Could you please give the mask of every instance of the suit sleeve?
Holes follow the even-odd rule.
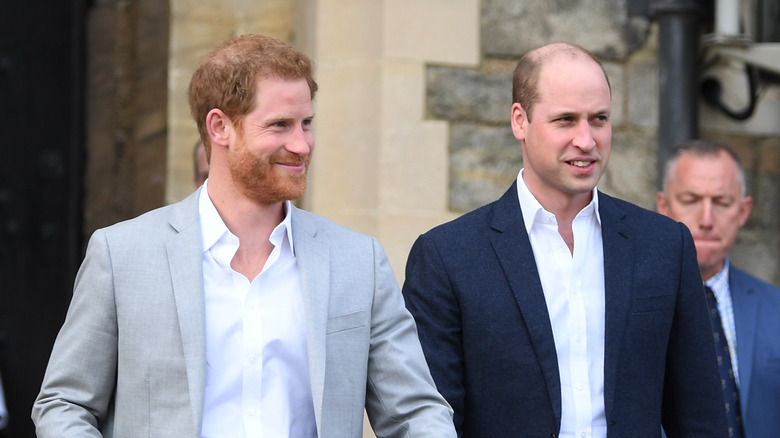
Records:
[[[421,437],[438,438],[455,436],[452,420],[452,410],[436,389],[425,361],[413,319],[406,309],[389,261],[379,243],[373,238],[375,271],[375,295],[372,307],[366,410],[377,437]]]
[[[663,425],[668,437],[727,437],[727,423],[724,402],[712,333],[702,281],[698,267],[696,252],[690,232],[680,223],[683,245],[683,259],[678,296],[669,342],[664,389],[663,412]]]
[[[452,407],[454,412],[454,423],[459,436],[461,436],[464,419],[465,402],[463,341],[460,309],[438,249],[427,235],[421,235],[412,247],[407,263],[403,293],[407,307],[414,317],[418,328],[420,340],[432,375],[439,390]]]
[[[111,261],[105,234],[99,229],[90,240],[85,259],[76,278],[72,300],[64,323],[55,342],[39,394],[34,402],[32,415],[38,438],[85,437],[100,437],[99,426],[104,419],[115,388],[117,352],[117,330]]]

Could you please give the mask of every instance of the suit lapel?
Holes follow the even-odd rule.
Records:
[[[520,209],[515,183],[495,205],[495,213],[490,224],[497,233],[493,236],[492,243],[522,314],[544,375],[556,417],[560,422],[561,416],[561,396],[560,379],[552,329],[537,268]],[[610,197],[599,192],[599,212],[601,220],[604,257],[605,297],[605,348],[604,393],[606,413],[609,417],[614,407],[620,351],[630,308],[634,263],[633,247],[630,240],[631,230],[625,220],[625,213]]]
[[[599,212],[601,220],[604,257],[605,309],[604,398],[606,415],[609,419],[614,406],[620,351],[623,344],[623,338],[630,308],[634,263],[633,245],[630,240],[631,232],[625,220],[625,215],[621,208],[609,197],[599,191]]]
[[[166,243],[166,249],[180,327],[194,424],[199,435],[203,411],[206,378],[205,373],[206,356],[205,333],[205,308],[202,275],[202,238],[198,210],[198,191],[173,207],[170,224],[178,233]]]
[[[561,418],[561,389],[557,358],[551,324],[541,283],[529,239],[525,227],[517,195],[516,182],[510,188],[495,205],[494,214],[490,222],[492,229],[497,232],[492,234],[491,243],[498,258],[522,315],[544,376],[555,416],[560,424]]]
[[[295,255],[301,279],[306,316],[308,350],[310,375],[315,414],[318,432],[321,432],[323,396],[324,392],[326,355],[326,334],[328,315],[330,272],[329,249],[327,243],[317,235],[317,227],[307,217],[304,212],[293,207],[292,214],[292,224]]]
[[[737,353],[740,395],[742,402],[741,407],[743,411],[743,416],[749,400],[749,392],[754,358],[756,330],[759,318],[760,308],[755,292],[748,276],[734,267],[729,267],[729,285],[732,301],[737,338]]]

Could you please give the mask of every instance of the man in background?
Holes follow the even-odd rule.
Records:
[[[752,198],[747,196],[744,170],[739,158],[729,146],[714,141],[694,140],[678,146],[666,162],[662,190],[657,195],[657,207],[659,212],[687,225],[693,235],[702,281],[705,283],[713,317],[713,330],[717,334],[716,343],[723,339],[725,347],[718,356],[730,423],[731,436],[752,438],[775,437],[780,433],[780,289],[739,270],[730,263],[728,255],[736,240],[739,229],[746,223],[753,204]]]

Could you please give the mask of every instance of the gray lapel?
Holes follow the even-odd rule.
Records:
[[[313,221],[311,214],[293,207],[291,215],[295,255],[301,278],[307,324],[307,337],[310,373],[315,414],[319,434],[322,420],[321,415],[325,380],[326,350],[326,333],[328,317],[330,270],[329,250],[328,243],[322,235]]]
[[[178,233],[166,243],[168,262],[179,321],[194,424],[199,437],[203,408],[206,378],[205,371],[206,358],[205,331],[205,308],[202,275],[202,240],[198,209],[198,196],[200,189],[174,206],[170,220],[170,224]]]

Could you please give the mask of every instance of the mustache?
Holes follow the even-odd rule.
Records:
[[[292,153],[288,151],[281,151],[271,156],[271,160],[274,162],[279,162],[293,164],[307,164],[310,160],[312,154],[300,154]]]

